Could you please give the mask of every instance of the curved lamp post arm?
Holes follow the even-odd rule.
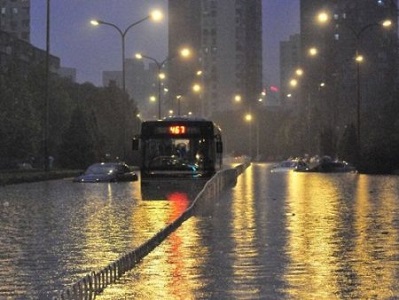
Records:
[[[120,28],[114,24],[109,22],[107,22],[100,20],[96,20],[91,22],[94,24],[96,24],[93,22],[97,22],[98,25],[107,25],[112,27],[116,29],[121,36],[122,38],[124,35],[124,34]]]
[[[146,17],[134,23],[133,23],[126,28],[123,33],[121,31],[121,33],[124,37],[130,29],[136,25],[137,25],[149,19],[152,16],[146,16]]]

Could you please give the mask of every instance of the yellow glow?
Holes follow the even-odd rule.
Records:
[[[290,82],[290,86],[295,87],[298,85],[298,81],[295,79],[291,79]]]
[[[150,17],[152,20],[157,22],[163,19],[163,13],[159,10],[154,10],[150,13]]]
[[[249,121],[248,122],[252,121],[253,117],[252,114],[248,113],[245,115],[245,121]]]
[[[325,23],[329,21],[329,15],[325,12],[320,12],[317,17],[317,20],[321,23]]]
[[[151,102],[155,102],[156,101],[156,97],[154,96],[150,96],[150,100]]]
[[[142,59],[143,57],[141,53],[136,53],[135,56],[136,59]]]
[[[289,231],[286,253],[289,253],[287,271],[284,277],[290,287],[288,291],[288,298],[306,299],[310,295],[320,299],[328,299],[328,295],[334,295],[334,291],[339,290],[335,271],[341,262],[334,254],[340,251],[339,244],[332,242],[340,223],[339,206],[329,199],[339,198],[340,190],[336,189],[337,184],[331,178],[316,175],[292,172],[287,175],[287,211],[286,215]],[[313,282],[307,290],[299,288],[309,282]],[[302,276],[291,276],[297,273],[299,268]]]
[[[166,77],[165,73],[161,72],[162,73],[158,73],[160,74],[158,75],[161,80],[165,79]]]
[[[194,84],[192,88],[195,93],[196,91],[196,93],[201,91],[201,86],[198,84]]]
[[[390,27],[392,25],[392,21],[390,20],[385,20],[382,22],[382,26],[385,27]]]
[[[182,48],[184,49],[180,50],[180,55],[185,58],[189,57],[191,54],[191,50],[187,48]]]
[[[296,75],[301,76],[305,73],[304,72],[303,69],[299,68],[295,71]]]
[[[94,19],[89,22],[94,26],[98,26],[100,24],[98,20],[94,20]]]
[[[239,96],[238,94],[234,96],[235,103],[236,102],[241,102],[242,98],[240,94]]]
[[[357,55],[355,58],[355,60],[359,63],[363,62],[364,58],[362,55]]]
[[[313,47],[309,49],[309,54],[312,56],[316,56],[318,53],[318,49],[315,47]]]
[[[237,184],[237,189],[234,189],[232,201],[232,217],[233,223],[232,230],[232,234],[234,245],[234,251],[230,254],[234,262],[232,265],[233,271],[236,278],[251,280],[253,275],[247,266],[256,266],[256,260],[260,254],[255,251],[248,253],[248,249],[256,249],[257,235],[259,232],[256,223],[257,214],[263,213],[255,211],[255,203],[258,199],[254,198],[254,192],[252,189],[254,185],[255,176],[253,168],[251,166],[246,169],[244,174],[239,177],[241,177]],[[258,290],[254,289],[252,299],[259,298],[255,296]],[[252,272],[256,272],[256,268],[254,268]]]

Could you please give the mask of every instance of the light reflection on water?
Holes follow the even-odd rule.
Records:
[[[103,269],[109,263],[114,261],[125,252],[133,250],[163,228],[180,212],[186,209],[189,199],[176,195],[177,201],[141,201],[140,183],[84,184],[73,183],[69,180],[52,181],[1,187],[0,192],[0,299],[7,297],[11,299],[51,299],[57,289],[62,289],[80,279],[92,271]]]
[[[398,207],[399,201],[397,185],[399,178],[390,176],[371,176],[347,174],[291,174],[290,179],[287,226],[289,230],[286,250],[289,261],[284,277],[288,285],[287,291],[290,298],[300,299],[312,297],[319,299],[343,298],[352,299],[367,299],[372,298],[385,299],[399,295],[398,278]]]
[[[225,192],[219,201],[215,201],[209,215],[199,215],[191,218],[120,280],[106,289],[97,299],[315,299],[391,299],[399,296],[399,176],[370,176],[354,174],[270,173],[271,164],[253,164],[238,180],[236,187]],[[186,194],[176,191],[167,194],[168,201],[141,201],[139,184],[113,185],[79,185],[59,181],[49,184],[42,183],[27,185],[17,192],[19,201],[9,200],[6,206],[3,199],[15,197],[13,187],[0,188],[0,225],[3,230],[0,236],[0,248],[8,250],[0,253],[0,299],[12,288],[16,291],[14,295],[23,295],[56,288],[79,279],[89,271],[101,268],[124,252],[134,248],[178,216],[191,203]]]
[[[228,192],[216,203],[211,216],[197,216],[187,221],[167,240],[123,278],[121,282],[106,290],[98,299],[226,299],[392,299],[399,296],[399,249],[398,245],[399,215],[399,176],[371,176],[352,174],[270,173],[271,164],[254,164],[239,179],[236,187]]]

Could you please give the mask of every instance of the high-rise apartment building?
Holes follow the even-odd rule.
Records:
[[[303,115],[311,117],[303,120],[307,122],[308,134],[313,137],[328,136],[336,146],[338,140],[350,126],[356,127],[360,136],[360,130],[367,133],[373,125],[378,123],[378,119],[383,117],[377,112],[392,101],[396,87],[395,80],[397,76],[397,41],[398,37],[397,16],[398,9],[396,0],[301,0],[300,4],[301,34],[301,61],[304,71],[304,75],[301,86]],[[326,13],[327,19],[323,23],[317,18],[321,12]],[[392,21],[392,25],[388,27],[383,27],[383,21],[388,19]],[[316,142],[313,146],[316,151],[320,149]],[[363,61],[356,61],[360,54]]]
[[[30,0],[0,0],[0,31],[5,31],[20,39],[30,42]]]
[[[290,35],[289,40],[280,42],[280,93],[281,91],[280,98],[281,96],[280,103],[284,108],[291,107],[297,104],[297,100],[295,96],[295,91],[291,91],[296,88],[291,86],[290,85],[290,81],[297,76],[297,72],[303,71],[301,67],[300,59],[301,60],[300,38],[300,34]]]
[[[169,72],[170,100],[174,101],[174,97],[178,94],[191,94],[184,103],[188,109],[193,109],[195,115],[209,116],[213,113],[248,108],[255,105],[262,90],[262,12],[260,0],[235,0],[169,0],[169,56],[183,46],[189,46],[193,51],[193,56],[191,61],[172,60],[169,65]],[[201,82],[202,87],[199,96],[193,95],[190,91],[190,85],[195,82]],[[241,102],[235,101],[235,96],[240,96]],[[197,77],[199,69],[201,76]],[[188,112],[183,110],[182,114]]]

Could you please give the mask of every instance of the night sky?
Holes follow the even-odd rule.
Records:
[[[115,29],[104,25],[95,27],[90,24],[90,19],[98,19],[115,24],[123,30],[131,24],[145,17],[152,9],[156,8],[166,12],[168,0],[51,0],[51,53],[60,57],[62,66],[76,68],[78,82],[89,81],[97,85],[101,85],[102,70],[121,70],[121,38]],[[279,41],[288,39],[289,35],[299,33],[299,0],[263,0],[263,28],[264,80],[268,85],[278,84],[279,78],[278,62],[279,58]],[[126,37],[126,57],[133,57],[134,53],[141,52],[160,60],[164,59],[167,55],[167,13],[161,23],[146,21],[129,30]],[[46,0],[31,0],[31,42],[37,47],[45,50],[46,22]]]

